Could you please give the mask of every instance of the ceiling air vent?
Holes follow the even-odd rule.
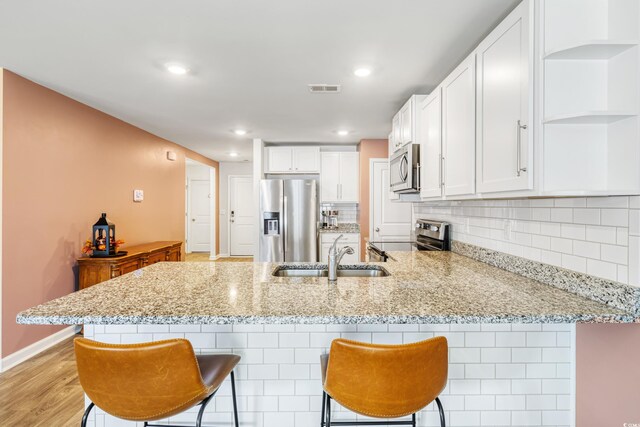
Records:
[[[309,84],[308,86],[311,93],[339,93],[341,89],[341,85],[319,84]]]

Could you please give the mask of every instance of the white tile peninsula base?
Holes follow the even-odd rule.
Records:
[[[240,424],[244,427],[307,427],[320,425],[321,397],[319,355],[327,351],[331,340],[340,337],[368,342],[397,344],[412,342],[438,335],[446,336],[449,342],[449,382],[441,397],[445,409],[448,426],[573,426],[575,394],[575,324],[500,324],[388,325],[365,324],[356,325],[86,325],[85,336],[102,342],[117,343],[132,343],[173,338],[188,338],[198,353],[231,352],[241,355],[243,359],[237,369],[237,390],[239,401]],[[232,426],[232,403],[228,379],[207,409],[205,417],[206,425]],[[97,427],[138,426],[143,424],[118,420],[97,409],[92,415],[90,425]],[[418,415],[418,426],[439,426],[437,411],[432,404]],[[194,425],[196,412],[192,410],[170,419],[173,423]],[[354,415],[335,404],[334,420],[355,419]]]

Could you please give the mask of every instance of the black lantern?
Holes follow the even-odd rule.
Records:
[[[93,242],[94,246],[93,255],[95,257],[101,257],[114,256],[116,253],[116,248],[115,225],[107,220],[106,213],[102,213],[100,218],[93,226]]]

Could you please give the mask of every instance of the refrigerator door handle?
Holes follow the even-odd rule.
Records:
[[[287,249],[286,240],[287,235],[286,235],[288,227],[287,209],[288,207],[288,200],[287,196],[283,196],[283,218],[282,237],[281,235],[284,258],[283,260],[286,261],[286,253]]]

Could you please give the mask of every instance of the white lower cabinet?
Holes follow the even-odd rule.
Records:
[[[354,252],[353,254],[345,254],[340,264],[351,264],[360,262],[360,233],[345,233],[342,239],[340,239],[337,245],[338,250],[346,246],[349,246],[353,248]],[[335,240],[341,233],[320,233],[319,250],[320,255],[319,260],[320,263],[327,263],[330,248]]]

